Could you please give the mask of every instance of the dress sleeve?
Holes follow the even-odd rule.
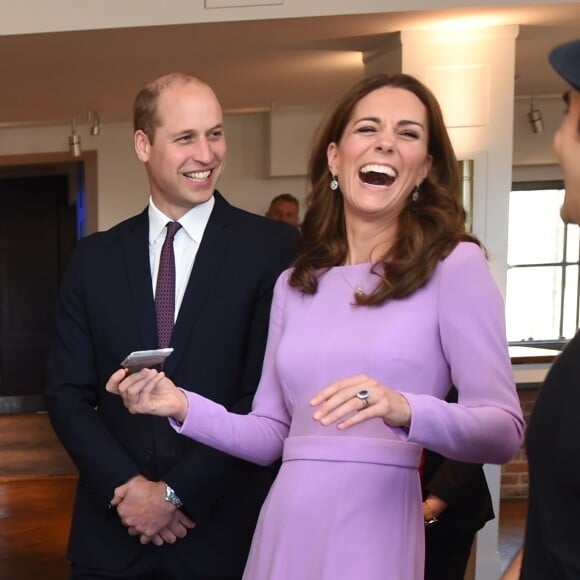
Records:
[[[522,443],[524,424],[507,347],[504,300],[491,274],[489,266],[481,249],[473,243],[461,243],[444,262],[438,275],[438,314],[441,345],[451,373],[451,379],[458,392],[458,402],[454,404],[426,395],[405,394],[412,408],[412,416],[409,438],[451,459],[482,463],[504,463],[510,460]]]
[[[276,355],[283,331],[285,301],[288,290],[288,270],[279,277],[275,287],[272,304],[268,337],[261,379],[249,414],[239,414],[230,412],[223,406],[193,392],[184,391],[189,403],[189,409],[185,420],[182,425],[171,419],[170,423],[177,432],[216,449],[245,460],[262,465],[268,465],[282,456],[283,443],[289,432],[290,419],[276,367]]]

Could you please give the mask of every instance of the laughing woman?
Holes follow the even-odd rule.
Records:
[[[206,445],[257,463],[268,464],[281,457],[283,464],[262,510],[244,576],[248,580],[422,580],[424,571],[424,537],[419,465],[423,447],[455,460],[483,463],[508,462],[522,442],[523,422],[507,350],[503,301],[478,240],[465,232],[457,163],[439,106],[431,92],[414,77],[379,75],[362,80],[343,96],[320,129],[309,163],[311,190],[302,229],[301,252],[293,268],[281,275],[275,290],[266,358],[251,414],[238,415],[213,402],[177,386],[155,369],[147,369],[128,376],[120,369],[109,379],[108,390],[121,396],[131,412],[168,416],[175,430]],[[452,383],[460,394],[456,405],[444,401]]]

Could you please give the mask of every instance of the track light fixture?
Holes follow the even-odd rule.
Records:
[[[542,114],[540,110],[534,107],[534,99],[532,95],[530,103],[530,109],[527,116],[533,133],[537,134],[543,132],[543,121]]]
[[[81,145],[81,139],[80,135],[76,131],[76,124],[75,117],[72,117],[71,128],[71,133],[68,138],[70,154],[75,158],[80,156],[82,152]]]
[[[95,111],[88,113],[88,119],[91,124],[90,127],[90,136],[96,136],[100,135],[100,119],[98,113]]]
[[[77,131],[76,118],[74,115],[71,120],[71,132],[68,138],[69,150],[72,156],[76,158],[81,156],[82,152],[81,141],[81,135]],[[86,118],[88,119],[89,125],[89,134],[92,136],[96,136],[100,135],[101,128],[100,127],[100,117],[96,111],[89,111]]]

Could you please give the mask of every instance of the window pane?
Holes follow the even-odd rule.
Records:
[[[556,340],[560,338],[559,333],[561,293],[561,267],[530,267],[526,268],[513,268],[507,271],[507,281],[506,318],[508,341],[537,340]]]
[[[572,225],[567,225],[567,244],[566,261],[571,262],[579,262],[580,238],[580,228],[576,224]]]
[[[569,266],[565,268],[566,274],[564,295],[564,318],[563,333],[565,338],[570,339],[576,334],[577,327],[578,289],[578,266]]]
[[[518,264],[547,263],[560,262],[563,257],[563,245],[564,225],[559,216],[560,208],[563,198],[563,190],[525,190],[510,192],[508,244],[508,265]]]

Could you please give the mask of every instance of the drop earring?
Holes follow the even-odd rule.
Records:
[[[336,176],[332,176],[332,178],[330,182],[330,186],[331,190],[335,191],[337,190],[339,186],[337,177]]]
[[[416,185],[412,192],[411,196],[411,200],[414,202],[416,202],[419,198],[419,187],[420,186]]]

